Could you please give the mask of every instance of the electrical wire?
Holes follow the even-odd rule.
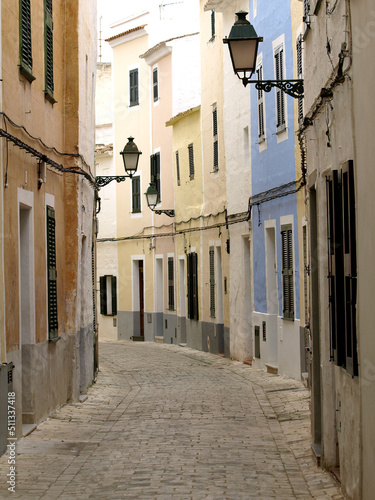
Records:
[[[34,137],[23,125],[19,125],[14,122],[5,112],[0,112],[0,113],[5,118],[4,123],[5,125],[7,120],[14,128],[22,129],[28,136],[30,138],[38,142],[46,149],[52,151],[61,156],[66,156],[75,158],[79,158],[89,171],[92,178],[94,178],[94,175],[92,173],[90,165],[86,161],[82,154],[76,153],[67,153],[61,152],[54,147],[51,147],[45,144],[43,140],[39,137]]]

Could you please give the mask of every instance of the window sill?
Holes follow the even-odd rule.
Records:
[[[285,133],[287,129],[286,124],[282,124],[284,125],[279,126],[276,131],[276,135],[282,134],[284,131]]]
[[[54,99],[52,92],[48,90],[45,90],[44,92],[46,100],[48,100],[52,105],[58,102]]]
[[[31,83],[37,78],[35,77],[34,77],[30,69],[25,66],[21,64],[19,67],[20,69],[20,73]]]
[[[49,343],[55,343],[61,339],[61,336],[57,336],[57,337],[50,339],[49,337],[48,342]]]

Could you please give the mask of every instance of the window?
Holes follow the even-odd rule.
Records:
[[[338,366],[342,366],[353,376],[358,375],[357,338],[356,325],[357,287],[356,242],[355,213],[355,196],[353,162],[348,160],[339,171],[334,170],[327,180],[328,243],[329,269],[328,268],[331,353],[331,358]]]
[[[129,88],[130,102],[130,106],[135,106],[139,104],[139,96],[138,69],[134,69],[129,72]]]
[[[215,10],[211,10],[211,40],[215,38],[216,34],[216,17]]]
[[[276,131],[280,132],[284,130],[286,126],[285,115],[285,97],[284,92],[280,89],[276,87]],[[275,51],[274,58],[275,56],[275,80],[284,80],[284,69],[283,50],[283,46],[279,46]]]
[[[140,213],[141,211],[141,204],[140,183],[140,177],[138,176],[132,178],[132,212],[135,213]]]
[[[46,209],[47,213],[47,272],[48,294],[48,331],[49,341],[53,341],[58,340],[58,322],[57,299],[57,280],[56,257],[55,219],[55,209],[47,205]]]
[[[258,102],[258,133],[259,139],[260,141],[264,140],[265,136],[265,129],[264,106],[264,94],[263,90],[259,89],[257,98]],[[258,80],[263,80],[263,67],[261,63],[258,66],[257,71],[257,76]]]
[[[158,192],[157,204],[161,201],[160,177],[160,154],[159,152],[152,155],[151,154],[150,161],[150,176],[151,182]]]
[[[217,109],[216,104],[213,109],[212,115],[213,119],[213,168],[214,172],[218,171],[219,166],[218,161],[218,132],[217,113]]]
[[[158,101],[159,97],[158,84],[158,68],[154,68],[153,71],[153,96],[154,102]]]
[[[32,74],[33,65],[32,56],[31,29],[31,13],[30,0],[20,0],[20,72],[31,82],[36,79]]]
[[[177,184],[179,187],[181,183],[180,178],[180,172],[179,157],[179,153],[180,152],[176,151],[176,170],[177,180]]]
[[[209,250],[209,262],[210,284],[210,316],[215,319],[215,265],[214,248],[211,247]]]
[[[168,257],[168,309],[170,310],[174,310],[174,261],[173,257]]]
[[[187,274],[188,308],[188,318],[195,320],[199,320],[198,301],[198,285],[197,262],[197,253],[193,252],[188,254],[187,255]]]
[[[45,55],[45,96],[50,102],[55,103],[54,94],[54,83],[53,60],[53,25],[52,4],[52,0],[45,0],[44,7],[44,33]]]
[[[100,276],[100,314],[108,316],[113,316],[117,314],[117,277],[110,275]]]
[[[194,166],[194,157],[193,144],[191,144],[188,146],[189,158],[189,172],[190,180],[193,180],[194,178],[195,171]]]
[[[296,48],[297,56],[297,69],[298,79],[302,79],[303,77],[303,70],[302,49],[302,36],[299,36],[297,40]],[[303,98],[299,96],[298,101],[298,119],[300,123],[303,121]]]
[[[283,293],[283,315],[284,319],[294,319],[294,287],[293,264],[293,238],[292,225],[288,226],[284,226],[281,231],[282,255],[282,271]]]

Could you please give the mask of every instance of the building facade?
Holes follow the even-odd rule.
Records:
[[[15,2],[10,0],[1,3],[2,28],[1,39],[2,77],[1,98],[1,156],[3,207],[2,243],[4,270],[4,320],[1,325],[1,361],[7,364],[9,384],[16,396],[16,436],[22,436],[69,399],[78,400],[93,380],[95,367],[95,316],[93,294],[93,281],[95,189],[93,148],[94,115],[93,111],[96,55],[95,2],[82,3],[68,2],[67,7],[59,2],[39,0],[32,8],[29,0]]]
[[[305,5],[304,28],[304,75],[306,84],[305,101],[305,119],[301,128],[306,140],[307,151],[308,221],[310,245],[310,309],[312,364],[312,439],[315,452],[323,467],[334,471],[340,478],[344,494],[351,499],[369,499],[373,497],[374,479],[371,465],[374,459],[375,439],[372,419],[375,398],[374,383],[374,344],[371,323],[371,302],[374,295],[374,281],[370,254],[374,238],[373,228],[369,220],[374,212],[371,190],[375,180],[371,163],[374,148],[371,131],[374,102],[371,91],[374,69],[368,62],[374,47],[374,10],[371,2],[329,2],[325,5],[314,1]],[[322,40],[322,32],[330,44]]]

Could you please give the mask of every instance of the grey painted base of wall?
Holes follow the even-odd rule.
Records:
[[[8,439],[7,416],[8,392],[10,389],[8,386],[8,365],[0,365],[0,456],[5,452],[8,444],[7,437]]]
[[[7,361],[14,363],[13,378],[13,389],[16,401],[16,437],[22,437],[22,424],[38,424],[44,420],[54,411],[71,400],[78,400],[81,393],[85,393],[88,387],[92,383],[94,376],[94,347],[93,342],[94,336],[92,327],[88,327],[76,334],[62,334],[60,339],[56,342],[44,342],[36,344],[23,344],[21,349],[7,353]]]
[[[230,356],[230,329],[222,324],[211,322],[194,321],[184,317],[180,317],[172,313],[148,313],[146,312],[144,316],[144,341],[153,342],[156,340],[171,344],[187,344],[188,347],[206,352],[210,352],[214,354],[224,354],[228,359]],[[139,319],[139,312],[127,311],[118,311],[118,340],[132,340],[132,336],[140,336]]]

